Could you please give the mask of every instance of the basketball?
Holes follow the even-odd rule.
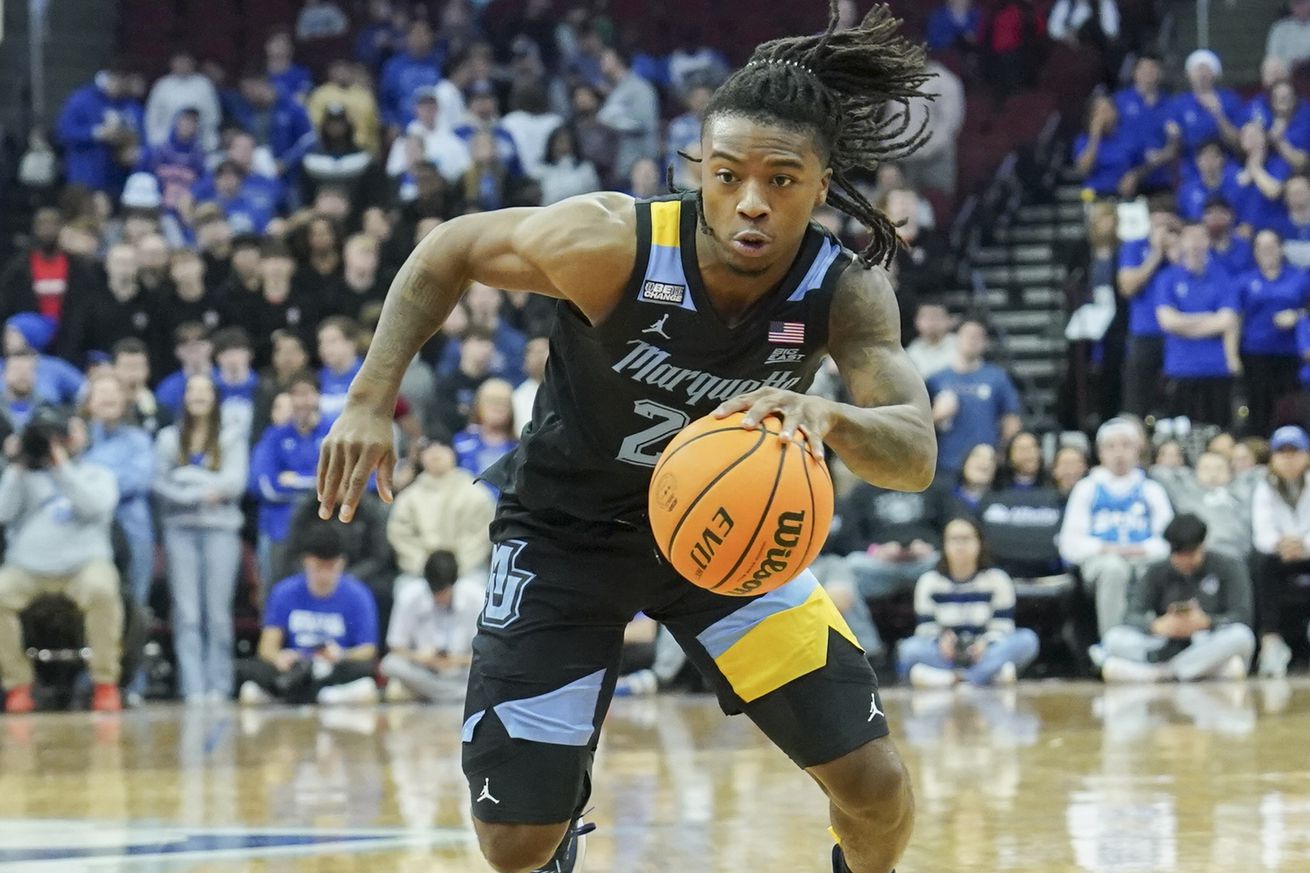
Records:
[[[785,443],[779,439],[781,420],[768,416],[757,430],[741,428],[742,412],[722,419],[707,416],[689,424],[668,444],[654,470],[649,493],[649,519],[660,552],[684,578],[701,587],[723,595],[750,596],[776,589],[797,576],[813,562],[827,537],[833,516],[833,486],[825,462],[808,452],[798,436]]]

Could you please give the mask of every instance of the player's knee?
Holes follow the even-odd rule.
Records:
[[[486,823],[479,821],[476,826],[481,851],[488,864],[498,873],[528,873],[543,867],[548,863],[564,837],[567,822],[554,826]]]
[[[909,775],[899,756],[886,741],[875,741],[840,760],[841,766],[826,776],[824,780],[831,800],[847,814],[862,820],[868,826],[881,831],[896,830],[909,825],[913,812],[913,798]]]

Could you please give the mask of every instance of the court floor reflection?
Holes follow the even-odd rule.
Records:
[[[1140,871],[1310,871],[1310,679],[1135,688],[1045,682],[1008,690],[888,691],[884,702],[917,787],[919,827],[901,871],[1136,873]],[[460,708],[407,706],[357,710],[154,707],[118,716],[44,715],[0,719],[0,871],[373,871],[485,873],[471,835],[466,790],[459,763]],[[618,700],[606,725],[598,760],[594,801],[599,829],[590,842],[586,872],[827,873],[826,807],[822,794],[743,718],[725,719],[709,697]]]

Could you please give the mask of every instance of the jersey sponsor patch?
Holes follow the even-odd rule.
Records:
[[[770,325],[767,340],[771,343],[781,345],[802,345],[804,341],[804,334],[805,326],[803,322],[786,322],[772,321]]]
[[[680,306],[684,301],[687,290],[685,285],[661,282],[647,279],[643,284],[638,297],[639,301]]]

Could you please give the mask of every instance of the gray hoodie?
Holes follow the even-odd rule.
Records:
[[[1171,468],[1157,465],[1151,468],[1150,475],[1164,487],[1177,513],[1193,513],[1205,521],[1208,531],[1206,542],[1208,546],[1225,552],[1235,558],[1244,559],[1251,550],[1251,499],[1243,484],[1235,482],[1225,487],[1207,489],[1202,487],[1191,468]]]
[[[32,471],[12,463],[0,477],[0,524],[7,527],[6,562],[29,573],[42,576],[60,576],[72,574],[96,558],[112,562],[111,528],[119,494],[114,473],[99,464],[70,460],[57,467]]]
[[[195,464],[180,464],[179,459],[180,429],[174,424],[160,431],[155,444],[156,459],[152,489],[159,498],[159,518],[163,526],[231,530],[239,530],[244,522],[238,503],[245,489],[248,472],[248,445],[240,428],[225,428],[220,435],[221,464],[218,470]],[[213,501],[207,499],[209,495],[219,495],[220,499]]]

